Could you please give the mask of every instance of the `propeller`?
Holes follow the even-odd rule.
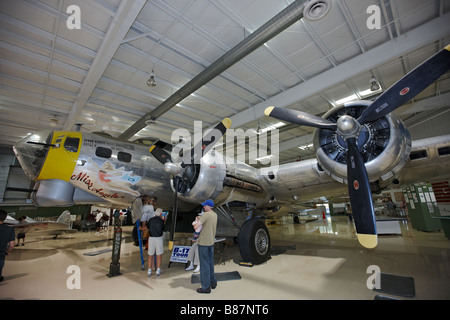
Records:
[[[450,67],[450,45],[447,46],[418,66],[398,81],[382,94],[366,109],[358,120],[362,124],[376,120],[395,110],[420,93],[447,71]]]
[[[170,153],[168,152],[164,149],[168,144],[161,141],[157,141],[156,143],[151,146],[149,150],[152,155],[160,162],[164,165],[166,162],[170,162],[172,161]]]
[[[197,143],[191,150],[191,164],[198,163],[201,158],[215,145],[231,126],[231,119],[226,118],[220,122],[211,130],[207,132],[206,136],[203,137],[202,140]]]
[[[365,167],[363,158],[358,148],[357,140],[364,124],[377,120],[395,110],[420,93],[443,74],[450,69],[450,45],[448,45],[402,78],[388,89],[366,108],[358,119],[348,115],[343,115],[334,123],[325,119],[299,111],[273,107],[265,108],[265,114],[278,119],[311,127],[336,131],[347,143],[347,173],[348,189],[359,243],[366,248],[375,248],[378,242],[374,211],[368,175]]]
[[[335,130],[336,128],[336,124],[326,119],[303,112],[295,110],[280,108],[273,107],[269,107],[265,109],[265,114],[278,119],[283,120],[301,125],[309,126],[317,128]]]
[[[170,153],[165,150],[167,144],[163,142],[159,141],[150,147],[150,151],[155,158],[164,165],[164,170],[173,175],[174,198],[173,215],[173,221],[171,229],[169,245],[169,250],[173,249],[178,207],[178,193],[184,193],[190,190],[198,173],[200,159],[215,145],[231,126],[231,120],[226,118],[220,122],[201,139],[190,151],[190,156],[182,157],[174,161]]]

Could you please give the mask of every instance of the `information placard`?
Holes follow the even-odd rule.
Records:
[[[170,260],[170,262],[176,262],[183,263],[187,263],[187,259],[189,251],[191,247],[192,246],[176,246],[178,245],[174,246]]]

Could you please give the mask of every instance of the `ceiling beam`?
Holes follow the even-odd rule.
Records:
[[[132,1],[122,0],[97,53],[75,101],[72,108],[69,116],[64,126],[64,130],[69,130],[73,128],[82,110],[95,88],[98,82],[105,71],[115,53],[134,22],[147,1],[148,0],[140,0]]]
[[[445,93],[441,94],[427,98],[399,108],[396,112],[402,116],[404,116],[419,113],[426,111],[431,111],[435,109],[443,108],[444,107],[448,107],[450,103],[450,91]]]
[[[307,1],[303,0],[297,0],[291,4],[238,44],[219,58],[194,78],[173,94],[156,108],[137,121],[123,133],[118,137],[122,139],[129,139],[146,126],[146,121],[156,119],[201,87],[219,75],[224,71],[242,59],[268,41],[303,17],[303,8]]]
[[[375,68],[391,60],[404,55],[414,50],[443,38],[450,34],[450,13],[447,13],[404,34],[394,39],[384,43],[328,70],[279,94],[274,96],[263,102],[257,104],[231,117],[233,128],[241,127],[264,116],[264,111],[268,106],[288,107],[298,102],[322,91],[332,86],[345,81],[364,72]]]

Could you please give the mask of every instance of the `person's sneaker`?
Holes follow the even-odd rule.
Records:
[[[199,293],[205,293],[207,294],[211,293],[211,288],[208,288],[204,290],[202,288],[198,288],[197,291]]]
[[[150,269],[148,269],[147,275],[149,278],[152,274],[152,270]]]
[[[215,289],[217,286],[217,282],[211,282],[211,289]]]
[[[197,273],[200,272],[200,266],[198,265],[193,272],[193,273]]]
[[[189,271],[194,269],[194,265],[192,262],[189,266],[189,267],[186,268],[185,271]]]
[[[160,276],[161,274],[161,269],[159,268],[157,268],[156,272],[156,276]]]

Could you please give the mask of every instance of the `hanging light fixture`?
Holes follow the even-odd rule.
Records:
[[[380,86],[375,78],[374,79],[373,75],[370,81],[370,90],[372,91],[376,91],[380,89]]]
[[[153,69],[150,77],[147,81],[147,85],[153,87],[155,87],[157,83],[156,84],[155,77]]]
[[[57,114],[56,116],[55,114],[53,117],[49,119],[49,123],[51,127],[57,127],[59,123],[58,118]]]

